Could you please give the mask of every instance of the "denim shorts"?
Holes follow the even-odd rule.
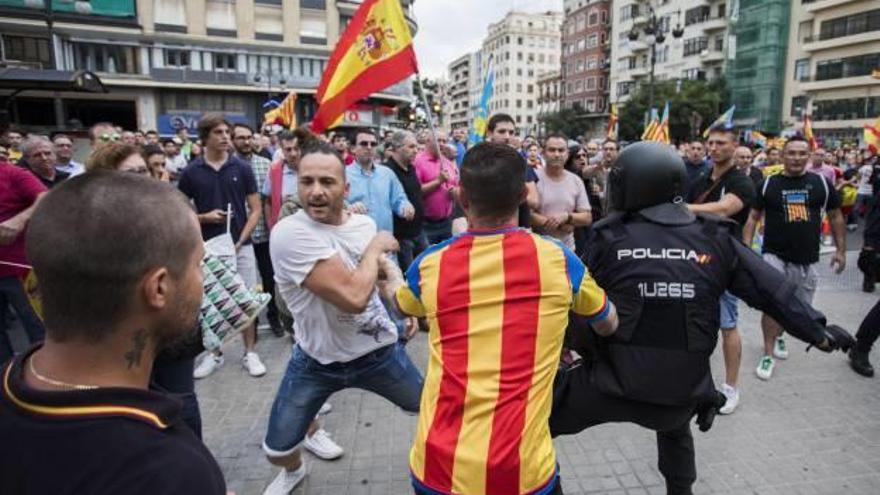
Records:
[[[349,362],[323,365],[306,354],[299,346],[295,346],[271,410],[267,433],[263,443],[264,452],[271,457],[284,457],[294,452],[303,441],[312,421],[325,401],[335,392],[348,388],[358,388],[373,392],[387,399],[408,413],[418,413],[423,381],[421,374],[411,361],[404,348],[399,342],[381,348]]]
[[[720,330],[729,330],[737,327],[738,317],[738,298],[729,292],[725,291],[720,298]]]

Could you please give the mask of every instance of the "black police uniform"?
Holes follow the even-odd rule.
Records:
[[[590,426],[607,422],[632,422],[657,431],[659,469],[666,479],[668,493],[690,493],[696,474],[690,419],[696,413],[702,430],[709,429],[714,413],[725,403],[712,381],[709,359],[717,343],[720,295],[727,290],[757,309],[767,312],[795,337],[811,344],[851,342],[849,335],[828,335],[823,315],[795,296],[796,287],[733,236],[738,224],[719,217],[693,215],[685,205],[671,201],[682,192],[686,179],[683,162],[666,147],[652,143],[638,143],[620,154],[615,188],[630,200],[613,199],[616,209],[630,212],[616,212],[594,226],[584,259],[594,278],[617,308],[620,324],[611,337],[600,338],[574,321],[570,327],[574,347],[585,360],[557,374],[550,425],[552,435],[577,433]],[[635,173],[639,180],[625,180],[646,163],[656,169]]]

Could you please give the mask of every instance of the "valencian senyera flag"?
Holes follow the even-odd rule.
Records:
[[[358,101],[390,86],[419,71],[413,45],[412,35],[408,26],[399,0],[365,0],[358,9],[335,47],[317,90],[316,99],[319,106],[311,124],[312,132],[319,133],[340,123],[345,111]]]
[[[733,121],[733,116],[737,105],[733,105],[715,120],[710,126],[706,128],[703,134],[703,139],[708,138],[710,131],[714,129],[722,129],[731,130],[734,128]]]
[[[650,112],[650,119],[644,130],[640,140],[647,141],[652,141],[655,134],[660,126],[659,116],[656,109],[651,108]]]
[[[804,138],[808,141],[810,150],[812,151],[817,149],[818,145],[817,141],[813,132],[812,121],[811,117],[808,114],[804,113],[803,120],[803,132]]]
[[[652,135],[648,137],[648,140],[659,142],[666,144],[670,144],[669,129],[669,103],[666,102],[662,116],[659,121],[659,122],[654,128]]]
[[[476,111],[473,124],[469,132],[469,145],[475,145],[483,140],[487,129],[489,113],[489,104],[494,92],[494,77],[493,58],[489,58],[487,73],[485,80],[479,106]]]
[[[295,108],[297,99],[296,92],[290,92],[280,105],[264,114],[264,125],[280,125],[286,128],[291,129],[295,128],[297,124]]]

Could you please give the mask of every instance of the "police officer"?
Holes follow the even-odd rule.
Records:
[[[688,180],[683,160],[667,145],[644,141],[625,148],[610,175],[614,213],[594,226],[585,260],[593,276],[618,308],[620,323],[615,335],[603,338],[583,328],[575,318],[571,325],[574,347],[585,358],[557,374],[550,426],[554,435],[577,433],[588,427],[607,422],[632,422],[656,431],[660,471],[665,477],[669,494],[689,494],[696,475],[693,439],[689,422],[696,413],[701,430],[707,431],[724,400],[713,384],[709,360],[716,345],[719,325],[719,298],[726,289],[750,305],[771,315],[793,336],[825,351],[851,347],[854,338],[838,327],[826,327],[824,315],[794,296],[796,287],[733,236],[737,224],[721,217],[694,215],[681,201]]]

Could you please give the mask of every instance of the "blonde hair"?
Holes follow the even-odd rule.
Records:
[[[125,159],[133,155],[139,154],[138,148],[132,145],[119,142],[112,142],[97,148],[90,154],[85,164],[85,168],[86,172],[91,172],[99,170],[106,170],[115,171]]]

